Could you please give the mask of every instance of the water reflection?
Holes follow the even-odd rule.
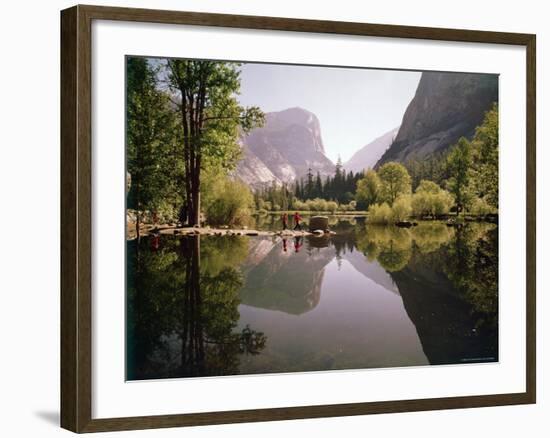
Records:
[[[219,375],[238,373],[239,355],[257,355],[265,346],[267,336],[246,326],[237,331],[239,297],[238,292],[243,283],[243,277],[237,265],[247,256],[247,243],[240,239],[229,237],[201,241],[199,237],[180,239],[164,239],[161,246],[148,246],[145,240],[129,243],[128,253],[127,380],[158,378]]]
[[[423,223],[410,229],[368,226],[360,219],[340,219],[331,226],[338,234],[331,237],[270,238],[235,236],[179,237],[164,236],[128,242],[127,349],[127,379],[138,379],[338,369],[498,361],[498,230],[494,225],[473,223],[460,228],[449,227],[442,223]]]

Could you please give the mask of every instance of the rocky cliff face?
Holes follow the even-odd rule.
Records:
[[[369,168],[373,168],[392,143],[397,134],[399,128],[394,128],[394,129],[377,138],[365,146],[360,149],[344,164],[344,168],[348,171],[359,172]]]
[[[313,113],[300,108],[292,108],[279,112],[267,113],[264,127],[255,129],[242,139],[244,156],[238,166],[237,176],[246,183],[254,187],[264,185],[273,181],[278,183],[285,182],[291,182],[305,175],[310,167],[315,174],[318,170],[322,175],[332,174],[334,170],[334,165],[326,155],[322,141],[319,121]]]
[[[412,158],[421,159],[435,152],[442,151],[453,145],[462,135],[470,139],[473,135],[476,127],[481,124],[485,113],[498,98],[498,75],[479,74],[423,72],[415,95],[404,114],[402,124],[394,141],[378,162],[377,166],[385,162],[392,161],[404,162]]]

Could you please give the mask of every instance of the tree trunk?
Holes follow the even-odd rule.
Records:
[[[192,216],[190,219],[192,223],[192,225],[199,225],[200,227],[200,193],[197,189],[192,195],[193,199],[193,207]]]
[[[136,211],[136,234],[138,241],[140,238],[140,212],[138,208]]]

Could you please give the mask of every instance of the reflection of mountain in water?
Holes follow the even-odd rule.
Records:
[[[385,289],[394,293],[399,294],[399,290],[392,278],[377,262],[368,262],[364,254],[363,254],[358,251],[349,251],[344,254],[343,258],[349,262],[360,273]]]
[[[432,365],[498,360],[498,344],[496,340],[496,332],[485,333],[476,326],[472,305],[459,294],[445,274],[433,270],[434,263],[428,266],[425,259],[413,257],[408,266],[400,271],[391,273],[401,295],[405,309],[416,328],[425,353]]]
[[[286,253],[283,248],[284,242],[280,240],[276,243],[266,239],[257,239],[253,246],[266,252],[267,242],[271,245],[271,250],[261,258],[253,257],[249,258],[243,268],[245,276],[245,283],[240,293],[241,304],[272,310],[276,310],[291,314],[302,314],[312,309],[319,303],[321,286],[323,281],[324,268],[335,256],[335,250],[327,248],[320,250],[307,245],[303,246],[303,240],[297,243],[294,239],[287,239]],[[259,252],[254,250],[250,252],[256,254]],[[295,249],[298,244],[298,253]]]

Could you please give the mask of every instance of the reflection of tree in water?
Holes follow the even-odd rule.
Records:
[[[375,260],[390,273],[397,285],[406,309],[418,332],[426,354],[432,363],[455,363],[465,360],[498,359],[498,231],[495,225],[482,223],[471,223],[459,228],[449,227],[441,223],[422,223],[418,226],[408,229],[400,229],[396,227],[367,226],[365,233],[358,238],[358,247],[371,262]]]
[[[492,327],[497,325],[498,309],[498,230],[491,224],[480,224],[476,226],[463,227],[456,232],[456,237],[446,248],[447,257],[445,259],[444,270],[457,289],[463,293],[468,302],[472,303],[474,316],[477,320],[477,328],[486,325]]]
[[[238,307],[240,303],[238,292],[243,283],[242,275],[237,267],[247,255],[247,241],[236,237],[210,238],[202,240],[198,237],[165,240],[158,251],[150,251],[146,241],[129,243],[128,262],[127,376],[129,380],[137,379],[238,374],[239,356],[243,354],[257,354],[265,347],[266,337],[247,326],[239,332],[235,331],[239,317]]]
[[[390,272],[398,271],[404,268],[407,264],[411,255],[412,241],[411,235],[409,230],[391,226],[385,226],[369,225],[363,234],[359,236],[357,243],[358,248],[366,255],[369,261],[378,260],[378,263],[385,269]]]
[[[410,229],[391,226],[368,225],[357,239],[357,246],[365,255],[369,261],[376,261],[389,272],[396,272],[405,268],[413,256],[416,265],[421,259],[431,269],[443,271],[457,290],[461,291],[474,306],[476,311],[494,314],[498,299],[497,286],[498,268],[498,232],[495,225],[486,223],[473,223],[457,228],[447,226],[443,223],[422,223]],[[423,257],[439,251],[435,258]]]

